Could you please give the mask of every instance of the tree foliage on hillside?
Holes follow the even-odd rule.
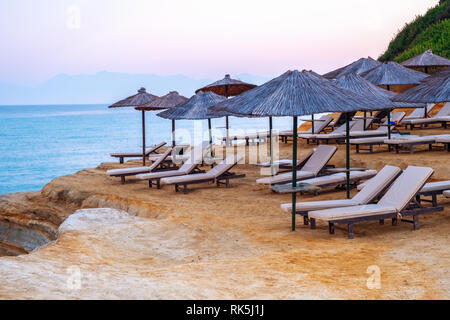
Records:
[[[438,36],[435,33],[449,25],[443,21],[450,18],[450,0],[441,0],[438,5],[431,9],[423,16],[417,16],[414,21],[404,26],[398,33],[390,43],[387,50],[383,55],[379,57],[379,61],[387,61],[391,60],[404,61],[406,56],[410,57],[409,55],[405,54],[401,60],[399,56],[410,49],[415,52],[420,49],[414,49],[415,45],[415,39],[419,40],[420,35],[426,31],[433,35],[437,40]],[[432,49],[434,53],[449,58],[448,55],[439,54],[439,51],[444,52],[448,52],[449,39],[441,39],[436,47],[434,42],[428,42],[429,47],[427,47],[416,54],[419,54],[428,49]],[[421,48],[425,45],[426,39],[422,39],[416,48]],[[431,28],[436,24],[440,24],[434,30]],[[439,49],[443,47],[447,46],[447,49]]]
[[[450,58],[450,19],[447,19],[432,25],[417,37],[413,42],[409,49],[408,49],[399,55],[394,59],[397,62],[401,62],[423,53],[425,50],[432,49],[433,53],[443,57]]]

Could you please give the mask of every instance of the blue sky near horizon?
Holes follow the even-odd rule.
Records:
[[[343,65],[363,56],[371,56],[375,58],[384,51],[395,32],[418,14],[424,14],[428,8],[437,4],[438,0],[383,0],[301,1],[281,0],[276,2],[263,0],[257,1],[245,1],[229,0],[226,6],[219,2],[202,0],[191,1],[97,0],[1,0],[0,5],[0,38],[2,45],[0,52],[0,83],[35,85],[62,73],[71,75],[96,73],[103,70],[135,74],[139,73],[165,75],[183,74],[195,79],[223,77],[224,73],[239,74],[245,73],[267,77],[274,77],[289,69],[311,69],[322,73]]]

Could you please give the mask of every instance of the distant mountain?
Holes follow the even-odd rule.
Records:
[[[92,75],[74,75],[60,74],[41,84],[36,86],[23,86],[0,83],[0,105],[43,104],[106,104],[115,102],[135,93],[141,87],[145,87],[148,92],[160,96],[174,90],[185,96],[189,97],[194,94],[195,90],[218,79],[196,79],[183,75],[178,75],[164,76],[149,74],[136,74],[116,73],[103,71]],[[260,85],[270,79],[268,78],[247,74],[232,75],[234,78]]]
[[[422,16],[417,16],[415,20],[405,25],[391,41],[386,52],[381,55],[379,61],[388,61],[393,60],[397,62],[402,62],[417,55],[422,53],[430,48],[434,54],[450,59],[450,0],[440,0],[438,5],[428,10],[426,14]]]

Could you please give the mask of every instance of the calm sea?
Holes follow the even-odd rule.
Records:
[[[137,152],[141,150],[141,114],[132,108],[108,109],[106,105],[39,105],[34,106],[0,106],[0,194],[14,192],[38,190],[54,178],[59,176],[73,173],[84,168],[95,167],[102,162],[114,161],[108,154],[112,152]],[[146,112],[147,146],[163,141],[171,142],[171,122],[156,116],[156,112]],[[230,117],[231,130],[265,130],[269,127],[267,118],[251,119]],[[185,135],[191,132],[193,141],[194,128],[207,130],[207,121],[184,121],[176,121],[176,128],[183,129]],[[288,118],[274,118],[274,129],[290,129],[292,120]],[[224,132],[225,119],[212,119],[213,128]]]

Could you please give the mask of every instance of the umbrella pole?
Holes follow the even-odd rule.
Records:
[[[293,117],[293,152],[292,173],[292,185],[293,189],[295,189],[297,185],[297,131],[297,117]],[[295,231],[296,205],[296,192],[292,192],[292,231]]]
[[[273,144],[272,127],[273,129],[272,117],[269,117],[269,129],[270,147],[270,161],[271,173],[272,177],[274,175],[273,168]]]
[[[347,199],[351,198],[350,197],[350,128],[349,115],[350,114],[346,113],[346,161],[346,191]]]
[[[212,134],[212,130],[211,119],[208,119],[209,138],[210,149],[211,163],[211,168],[215,167],[214,166],[213,155],[213,151]]]
[[[142,155],[143,165],[144,167],[146,163],[145,160],[146,145],[145,136],[145,112],[146,111],[142,110],[142,147],[143,152]]]
[[[229,140],[229,118],[230,117],[226,116],[226,145],[228,146],[230,145]]]
[[[364,132],[366,129],[366,119],[367,113],[365,110],[364,112],[363,127]]]
[[[312,122],[310,123],[312,123],[311,132],[312,134],[316,133],[314,131],[314,114],[312,114],[311,117]]]
[[[388,109],[387,112],[387,116],[388,132],[388,139],[391,139],[391,116],[390,109]]]
[[[172,146],[174,149],[175,145],[175,121],[176,120],[172,119]]]

